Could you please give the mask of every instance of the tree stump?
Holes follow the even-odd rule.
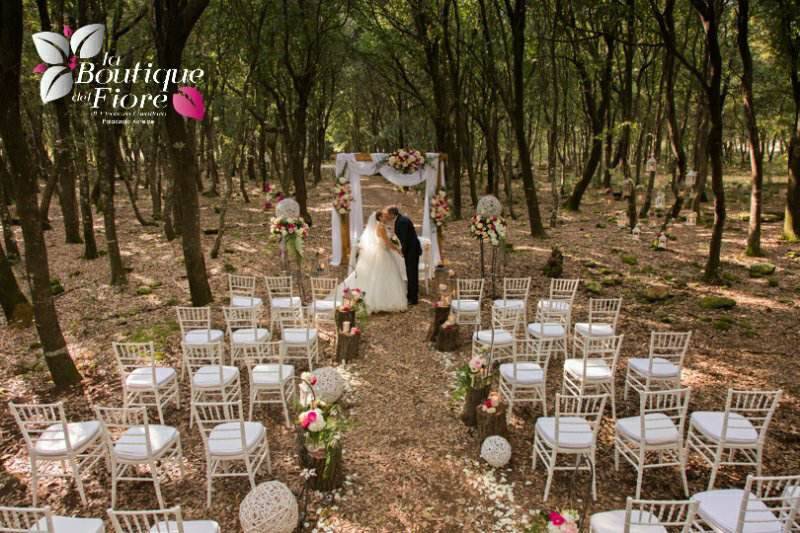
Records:
[[[447,327],[440,327],[436,336],[435,345],[436,350],[442,352],[451,352],[456,351],[459,347],[459,328],[457,324],[454,324]]]
[[[340,334],[342,330],[342,326],[344,322],[350,322],[350,326],[351,328],[356,326],[356,315],[355,310],[344,312],[337,309],[335,312],[335,319],[337,334]]]
[[[467,392],[464,399],[464,404],[461,416],[461,419],[464,424],[471,427],[475,427],[477,424],[477,408],[488,396],[490,388],[488,385],[482,388],[470,388]]]
[[[316,450],[310,450],[306,447],[302,431],[298,431],[298,447],[299,463],[302,468],[313,470],[317,473],[307,480],[307,486],[312,490],[327,492],[341,487],[344,479],[343,459],[341,441],[328,450],[326,455],[326,449]]]
[[[448,319],[450,312],[450,306],[441,306],[437,305],[432,308],[432,318],[427,337],[428,342],[436,342],[437,337],[441,329],[441,325]]]
[[[357,359],[360,355],[360,341],[361,335],[346,334],[339,332],[337,339],[336,352],[336,357],[337,361]]]
[[[478,436],[479,442],[483,442],[488,436],[497,435],[507,438],[508,434],[506,416],[506,410],[507,406],[502,404],[497,407],[495,413],[489,413],[480,408],[476,408],[476,415]]]

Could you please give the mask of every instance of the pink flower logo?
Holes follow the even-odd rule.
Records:
[[[202,121],[205,115],[205,111],[204,98],[201,92],[197,88],[189,86],[180,86],[172,96],[172,104],[175,111],[180,115],[193,120]]]
[[[79,59],[88,59],[100,54],[104,40],[105,28],[104,24],[90,24],[73,31],[71,27],[64,26],[63,35],[55,32],[39,32],[32,36],[37,53],[43,62],[34,66],[33,73],[42,74],[40,84],[40,97],[44,103],[59,99],[70,93],[74,82],[72,73],[77,67]]]

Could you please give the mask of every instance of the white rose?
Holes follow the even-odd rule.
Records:
[[[308,425],[308,430],[312,432],[319,432],[325,428],[325,421],[322,413],[319,409],[315,409],[317,416],[316,420]]]

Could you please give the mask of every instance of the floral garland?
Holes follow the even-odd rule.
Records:
[[[284,194],[276,188],[273,184],[269,182],[265,182],[263,188],[263,192],[265,193],[265,197],[264,210],[268,210],[274,208],[279,202],[285,198]]]
[[[506,221],[501,217],[496,215],[488,216],[482,216],[477,214],[472,217],[470,225],[470,232],[473,237],[480,240],[489,240],[493,246],[497,246],[505,240],[507,231]]]
[[[353,199],[350,185],[348,181],[344,176],[341,176],[336,179],[333,192],[334,192],[333,207],[340,215],[344,215],[350,212],[351,208],[351,204]]]
[[[479,354],[473,355],[471,359],[465,364],[458,368],[456,372],[456,387],[453,393],[454,400],[462,400],[470,389],[479,389],[488,385],[491,381],[492,375],[492,371],[488,361],[488,357],[485,355],[486,349],[482,347],[483,355]]]
[[[578,523],[579,519],[579,512],[569,509],[560,512],[556,511],[544,512],[534,520],[533,524],[526,530],[526,533],[579,533]]]
[[[414,149],[399,149],[391,153],[382,163],[386,164],[395,170],[403,174],[412,174],[418,171],[428,163],[426,156],[418,150]]]
[[[283,240],[288,250],[293,251],[298,259],[303,258],[304,242],[308,235],[309,227],[302,218],[272,217],[270,224],[270,234],[277,240]]]
[[[448,197],[446,191],[443,189],[439,189],[431,199],[431,217],[437,227],[442,227],[450,213],[451,210]]]

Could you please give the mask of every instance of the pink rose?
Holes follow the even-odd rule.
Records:
[[[309,425],[311,425],[317,418],[317,413],[314,411],[308,411],[302,415],[301,424],[304,429],[308,429]]]
[[[565,518],[558,513],[556,512],[551,512],[548,516],[548,521],[554,525],[556,526],[560,526],[564,524],[566,522]]]

